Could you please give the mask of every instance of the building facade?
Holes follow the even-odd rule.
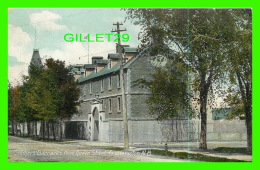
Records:
[[[70,138],[84,139],[92,141],[115,142],[123,142],[123,125],[122,102],[122,95],[119,72],[119,58],[118,54],[108,54],[106,60],[99,56],[93,56],[91,64],[79,65],[75,66],[72,70],[81,93],[80,94],[78,113],[73,116],[72,119],[65,123],[65,137]],[[135,81],[141,78],[149,79],[155,71],[155,64],[150,57],[145,57],[138,54],[137,49],[127,46],[123,48],[123,55],[125,59],[124,64],[124,79],[126,98],[126,105],[128,121],[129,135],[129,139],[130,143],[148,143],[174,141],[198,141],[200,132],[200,119],[194,119],[190,120],[186,119],[178,120],[157,121],[156,118],[149,114],[149,110],[146,101],[149,95],[148,90],[135,85]],[[210,110],[208,116],[208,140],[245,140],[245,129],[243,121],[213,121]],[[233,128],[228,131],[224,127],[230,126],[238,128]],[[230,135],[233,135],[230,139]]]

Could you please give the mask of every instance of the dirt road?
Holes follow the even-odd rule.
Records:
[[[169,157],[150,155],[149,151],[145,152],[123,151],[117,151],[109,149],[112,145],[106,146],[98,146],[93,142],[87,143],[87,141],[77,141],[55,142],[46,142],[36,141],[26,138],[22,138],[11,136],[9,136],[9,146],[8,144],[9,153],[8,158],[9,162],[189,162],[192,160],[186,160]]]

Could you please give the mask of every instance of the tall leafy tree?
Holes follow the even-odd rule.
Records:
[[[70,118],[76,111],[76,102],[79,96],[79,91],[76,86],[73,76],[69,75],[69,70],[65,67],[65,63],[59,60],[55,60],[51,58],[52,59],[47,59],[45,64],[46,68],[40,73],[34,85],[30,90],[27,96],[28,105],[32,108],[38,112],[35,116],[37,118],[47,122],[52,121],[59,119],[60,121],[60,137],[62,140],[62,120],[65,118]]]
[[[234,36],[233,41],[230,45],[229,51],[229,75],[231,86],[229,90],[230,94],[227,96],[226,100],[231,107],[233,108],[236,113],[240,115],[244,113],[244,116],[246,120],[247,134],[247,147],[249,152],[252,152],[252,13],[251,9],[241,9],[237,10],[234,10],[232,14],[236,19],[236,26],[234,30],[236,36]]]
[[[19,110],[19,106],[20,92],[20,88],[19,86],[13,87],[12,87],[10,83],[8,89],[8,119],[10,124],[11,122],[12,128],[12,134],[15,135],[14,126],[15,122],[16,122],[20,121],[19,114],[18,115]]]
[[[12,92],[13,94],[13,88],[10,82],[8,80],[8,122],[9,126],[11,123],[11,129],[12,131],[10,132],[9,130],[9,135],[11,132],[12,135],[16,134],[14,132],[14,113],[12,112],[13,106],[13,97]]]
[[[45,122],[60,120],[61,122],[64,118],[69,119],[76,111],[77,101],[79,97],[79,90],[77,87],[73,76],[68,74],[69,73],[69,69],[65,67],[65,62],[55,60],[51,58],[46,60],[45,67],[41,66],[30,65],[29,76],[24,76],[23,84],[21,86],[13,87],[9,86],[9,119],[18,122],[42,121],[43,129],[43,139],[45,134]],[[61,133],[60,137],[62,140],[62,125],[60,129]],[[35,129],[37,135],[37,123]],[[49,133],[49,127],[48,130]]]
[[[57,116],[60,120],[61,123],[64,118],[70,118],[76,111],[77,101],[79,97],[79,90],[77,87],[73,76],[68,74],[69,73],[69,69],[65,67],[65,62],[64,62],[57,60],[50,59],[46,60],[46,63],[48,74],[52,76],[55,81],[55,83],[54,88],[59,89],[59,93],[55,95],[58,96],[59,100],[56,106],[56,110]],[[62,131],[62,125],[60,122],[60,138],[62,139],[63,136]]]
[[[174,52],[184,63],[186,63],[189,67],[189,72],[194,74],[193,81],[199,93],[199,99],[201,124],[200,143],[200,149],[207,149],[206,135],[207,129],[207,108],[209,93],[213,83],[221,75],[227,61],[227,55],[226,50],[229,46],[235,35],[234,29],[236,22],[231,9],[126,9],[129,19],[133,19],[136,24],[140,24],[142,27],[142,32],[140,33],[141,47],[143,49],[151,55],[156,55],[160,54],[170,58]]]

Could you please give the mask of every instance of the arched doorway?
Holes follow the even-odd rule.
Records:
[[[93,128],[94,133],[93,136],[94,141],[98,141],[99,137],[99,114],[98,109],[99,108],[95,107],[92,114],[93,114],[94,127]]]

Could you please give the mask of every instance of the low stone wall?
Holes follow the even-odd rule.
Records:
[[[43,123],[39,121],[35,122],[34,120],[34,122],[14,123],[12,127],[12,125],[9,125],[9,133],[10,135],[21,136],[31,136],[37,138],[43,138],[43,132],[44,134],[44,138],[49,139],[54,139],[54,137],[57,141],[60,137],[60,123],[56,121],[52,122],[45,122],[44,125],[44,129],[43,127]],[[64,136],[64,122],[63,124],[63,138]],[[11,129],[14,128],[14,130]]]
[[[184,120],[162,121],[159,122],[155,120],[128,120],[129,134],[129,143],[156,143],[171,142],[194,141],[199,141],[200,129],[200,120]],[[246,141],[246,128],[244,120],[209,120],[207,126],[207,141]],[[100,122],[99,127],[99,136],[98,140],[105,142],[123,142],[123,121],[118,120],[116,121],[109,120],[109,121]],[[62,124],[63,132],[63,137],[69,139],[77,139],[90,140],[89,136],[90,129],[88,129],[88,121],[67,121]],[[15,123],[14,127],[14,131],[16,136],[35,136],[42,137],[43,127],[41,122],[37,122],[37,136],[36,134],[36,129],[35,122],[28,123]],[[53,139],[54,137],[59,140],[60,134],[60,122],[54,122],[52,123],[45,123],[45,138]],[[12,131],[11,125],[9,125],[9,135]]]
[[[170,142],[199,141],[200,129],[200,120],[178,120],[158,122],[154,120],[149,121],[149,120],[144,121],[140,120],[136,120],[128,122],[129,130],[129,139],[130,143],[153,143]],[[214,120],[208,121],[207,128],[207,141],[246,141],[246,130],[245,121],[241,120]],[[99,140],[106,142],[123,142],[123,121],[110,121],[108,122],[104,122],[103,128],[99,129],[102,131],[106,131]]]
[[[245,121],[243,120],[211,120],[213,121],[208,121],[207,130],[207,140],[210,141],[246,141],[246,128]]]

